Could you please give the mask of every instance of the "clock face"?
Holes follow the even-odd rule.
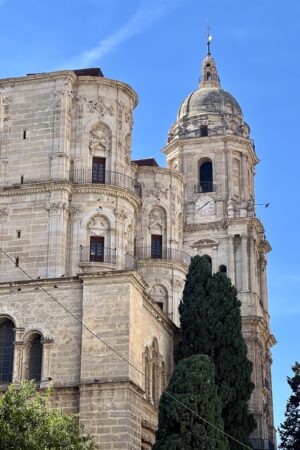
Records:
[[[212,215],[214,212],[214,201],[211,197],[207,196],[200,196],[196,201],[195,205],[195,209],[196,213],[202,216]]]

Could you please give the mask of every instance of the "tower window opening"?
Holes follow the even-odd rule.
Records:
[[[204,137],[208,136],[208,126],[206,125],[201,125],[200,128],[200,137]]]
[[[207,63],[206,66],[207,68],[211,67],[210,63]]]
[[[224,265],[220,265],[219,268],[219,272],[222,273],[227,274],[227,267]]]
[[[42,359],[43,347],[40,335],[36,335],[31,341],[30,343],[29,358],[29,366],[28,379],[31,380],[35,380],[37,383],[41,381],[42,363]]]
[[[212,79],[211,74],[210,72],[207,72],[206,76],[206,80],[209,81]]]
[[[16,257],[15,260],[15,267],[19,267],[19,257]]]
[[[199,176],[200,192],[213,192],[213,171],[212,162],[210,161],[206,161],[201,164],[199,171]]]
[[[20,178],[20,184],[23,184],[24,182],[24,178],[23,174]]]
[[[17,230],[17,238],[21,238],[21,230]]]
[[[12,382],[13,368],[14,349],[15,335],[14,325],[11,320],[2,318],[0,325],[0,382],[7,383]]]
[[[24,141],[27,137],[27,134],[26,130],[23,130],[23,139]]]

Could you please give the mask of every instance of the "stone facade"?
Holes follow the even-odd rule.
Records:
[[[0,254],[0,327],[13,325],[12,368],[1,375],[2,389],[6,388],[7,382],[27,379],[31,371],[33,339],[38,339],[42,347],[41,372],[38,378],[42,390],[53,380],[55,387],[53,404],[80,414],[80,419],[95,436],[101,449],[150,449],[154,439],[159,397],[173,369],[173,346],[179,323],[178,308],[191,255],[201,254],[211,258],[213,271],[227,271],[237,287],[242,303],[244,333],[254,366],[253,377],[256,387],[250,406],[259,422],[255,438],[256,447],[274,439],[270,366],[271,362],[270,347],[275,342],[269,330],[266,275],[266,253],[270,250],[262,225],[255,215],[254,186],[254,168],[258,160],[238,103],[220,87],[214,60],[209,55],[203,62],[201,87],[183,102],[168,137],[168,144],[163,150],[167,157],[168,168],[159,168],[153,159],[131,161],[131,145],[134,109],[137,103],[137,96],[130,86],[104,77],[94,69],[54,72],[0,80],[0,243],[3,250]]]

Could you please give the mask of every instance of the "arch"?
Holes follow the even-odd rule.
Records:
[[[160,206],[153,206],[150,211],[149,214],[149,228],[152,234],[163,234],[167,224],[166,223],[166,217],[167,217],[165,209]]]
[[[103,215],[98,214],[93,217],[88,223],[89,255],[89,260],[93,262],[103,262],[114,263],[116,254],[111,248],[111,228],[110,223],[107,217]]]
[[[0,318],[0,382],[5,383],[12,382],[13,374],[14,346],[15,342],[15,324],[11,319],[6,316]]]
[[[212,268],[212,260],[211,256],[210,256],[206,254],[202,256],[204,257],[202,258],[205,258]]]
[[[168,291],[166,287],[160,284],[156,284],[151,287],[150,295],[157,305],[167,314],[168,312]]]
[[[207,72],[206,76],[206,80],[209,81],[212,79],[211,74],[210,72]]]
[[[219,268],[219,272],[222,273],[227,274],[227,269],[226,265],[220,265]]]
[[[28,342],[28,374],[27,378],[34,381],[38,383],[41,381],[42,368],[43,346],[43,339],[40,333],[34,332],[36,333],[32,333]]]
[[[200,165],[199,166],[199,180],[200,192],[213,192],[213,164],[211,160],[207,158],[207,159],[201,161]]]

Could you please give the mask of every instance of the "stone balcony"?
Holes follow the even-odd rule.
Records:
[[[105,271],[118,270],[124,270],[128,269],[132,270],[136,269],[136,258],[132,255],[128,253],[124,254],[118,254],[117,249],[110,248],[104,247],[105,248],[95,250],[93,246],[81,246],[80,249],[79,265],[82,267],[85,272]]]
[[[180,263],[189,266],[191,259],[190,255],[182,251],[168,247],[163,247],[160,252],[155,251],[155,253],[151,247],[137,247],[136,250],[135,255],[138,261],[143,260],[150,260],[159,262],[160,261],[166,261]]]
[[[132,192],[141,197],[141,187],[139,183],[133,178],[121,173],[110,171],[105,170],[102,174],[97,173],[91,169],[78,169],[70,172],[69,180],[74,184],[98,184],[114,186],[123,188]]]

